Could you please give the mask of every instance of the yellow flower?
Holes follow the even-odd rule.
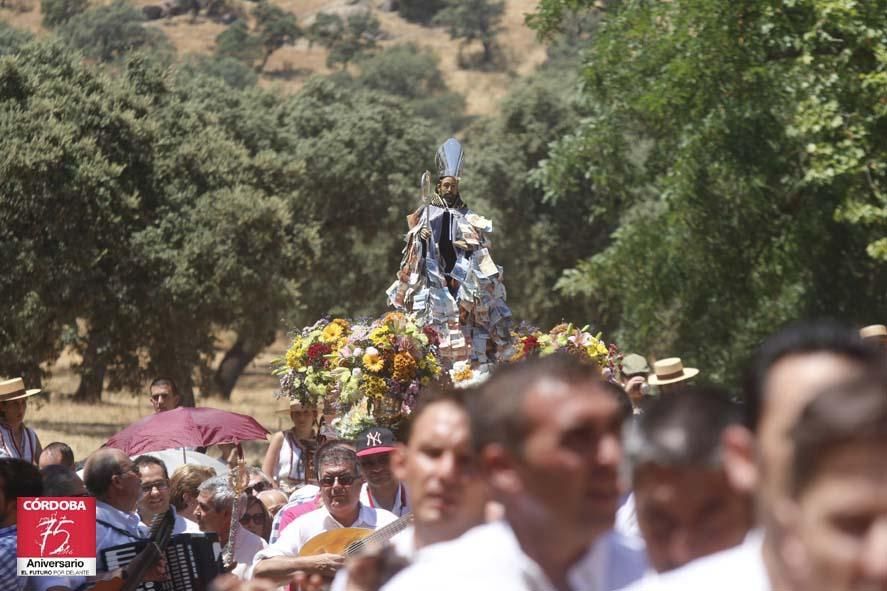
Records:
[[[390,346],[390,332],[387,326],[381,326],[372,330],[369,334],[369,340],[377,347],[386,348]]]
[[[376,376],[366,376],[363,381],[363,385],[364,395],[368,398],[374,398],[372,399],[382,398],[387,392],[387,385],[384,379]]]
[[[393,379],[400,382],[406,382],[410,381],[416,376],[417,366],[415,359],[407,352],[400,352],[395,355],[393,365]]]
[[[329,343],[337,342],[346,329],[341,324],[334,322],[330,322],[323,330],[320,337],[320,342]]]
[[[468,363],[462,368],[453,372],[452,377],[453,382],[456,383],[471,379],[474,373],[472,368]]]
[[[379,351],[372,347],[369,347],[363,356],[362,360],[364,367],[369,371],[374,372],[378,372],[382,370],[384,366],[384,360]]]
[[[297,337],[293,342],[285,357],[287,366],[296,371],[302,367],[302,358],[304,351],[301,339]]]
[[[431,354],[427,354],[422,360],[419,368],[423,371],[435,376],[439,375],[441,371],[441,367],[438,362],[437,358]]]

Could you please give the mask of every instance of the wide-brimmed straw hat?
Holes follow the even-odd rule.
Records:
[[[659,360],[654,363],[654,374],[648,378],[648,383],[654,386],[670,384],[690,379],[699,374],[699,370],[695,368],[684,367],[680,358],[675,357]]]
[[[871,325],[865,327],[860,330],[860,337],[864,339],[887,339],[887,325],[879,324]]]
[[[12,401],[32,396],[41,392],[41,389],[26,389],[22,378],[14,378],[0,381],[0,402]]]

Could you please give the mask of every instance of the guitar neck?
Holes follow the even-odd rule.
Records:
[[[349,545],[345,550],[344,556],[352,556],[360,554],[365,549],[372,546],[384,544],[396,535],[404,530],[413,522],[413,513],[409,513],[375,531],[368,536]]]

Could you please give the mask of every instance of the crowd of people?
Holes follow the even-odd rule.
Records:
[[[711,385],[701,371],[671,357],[650,364],[640,355],[625,355],[620,381],[603,379],[598,368],[559,354],[498,367],[485,383],[465,390],[425,390],[402,433],[374,425],[351,440],[317,438],[318,412],[294,402],[288,410],[294,426],[272,437],[262,467],[251,467],[244,483],[207,467],[185,464],[173,470],[150,453],[131,458],[118,449],[101,448],[84,459],[80,478],[72,449],[60,441],[42,447],[36,433],[23,424],[30,391],[19,378],[0,383],[0,590],[68,591],[91,588],[95,581],[132,574],[103,560],[103,550],[146,539],[157,516],[171,515],[173,534],[208,536],[229,552],[213,557],[222,573],[210,586],[221,591],[266,591],[274,589],[373,591],[508,589],[534,591],[710,591],[887,591],[887,328],[879,324],[859,331],[828,320],[793,324],[772,335],[756,351],[741,389]],[[95,497],[97,577],[18,577],[16,571],[16,499],[33,496]],[[161,378],[148,386],[156,413],[174,409],[181,401],[174,383]],[[167,561],[159,560],[143,575],[146,581],[168,580]]]

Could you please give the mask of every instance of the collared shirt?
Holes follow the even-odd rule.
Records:
[[[411,512],[411,507],[408,500],[407,493],[402,482],[398,487],[392,508],[390,512],[394,513],[396,516],[401,517]],[[378,503],[373,496],[367,483],[363,483],[359,500],[363,504],[373,508],[380,508]]]
[[[299,517],[317,509],[320,502],[319,495],[315,499],[308,501],[304,501],[300,500],[292,501],[283,506],[273,519],[269,542],[273,544],[279,539],[281,532],[294,522]]]
[[[184,533],[202,533],[197,523],[182,516],[177,513],[174,507],[171,504],[169,508],[173,511],[174,521],[172,534],[176,535]],[[142,523],[149,531],[150,529],[150,524]]]
[[[423,548],[417,553],[414,564],[397,575],[383,587],[383,591],[406,591],[421,588],[425,591],[442,591],[450,589],[471,590],[507,589],[515,591],[555,591],[555,587],[538,564],[523,552],[510,526],[503,520],[474,528],[456,540]],[[571,589],[587,591],[611,591],[640,578],[646,569],[646,560],[644,554],[625,542],[620,534],[611,532],[589,548],[588,552],[569,571],[567,576]]]
[[[253,560],[258,553],[267,547],[265,540],[243,527],[238,527],[235,535],[234,550],[234,560],[236,564],[231,573],[244,581],[251,579]]]
[[[282,532],[279,539],[257,554],[255,562],[268,558],[280,556],[297,556],[303,545],[312,538],[322,533],[338,528],[347,527],[377,529],[398,519],[395,515],[382,509],[376,509],[360,504],[357,520],[351,524],[342,524],[335,520],[325,506],[299,517],[287,528]]]
[[[647,577],[624,591],[710,591],[714,589],[718,591],[772,591],[764,563],[763,554],[763,536],[760,530],[752,530],[739,546],[698,559],[680,568],[661,575]]]
[[[135,512],[124,512],[102,501],[96,500],[96,538],[97,560],[97,571],[107,571],[107,567],[101,555],[102,550],[116,546],[131,543],[148,537],[149,533],[148,527],[141,523],[139,515]]]
[[[27,579],[17,577],[17,559],[16,555],[17,547],[17,526],[15,524],[0,529],[0,589],[12,591],[20,591],[23,589]]]

